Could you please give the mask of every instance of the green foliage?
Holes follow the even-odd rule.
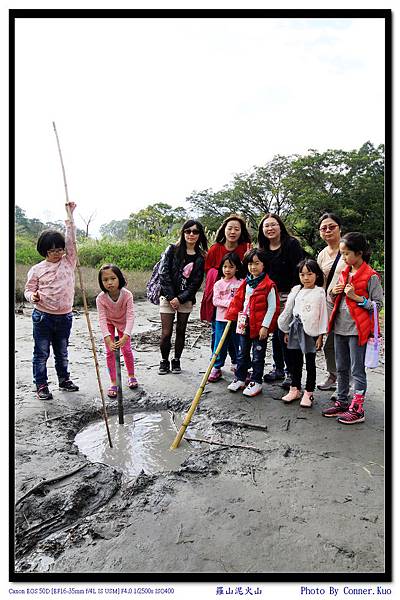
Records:
[[[107,240],[88,240],[78,244],[78,250],[80,262],[83,266],[99,268],[102,264],[109,263],[114,263],[122,269],[143,271],[152,269],[154,265],[159,259],[161,254],[165,249],[169,242],[164,240],[156,244],[149,244],[145,241],[141,241],[119,242]]]
[[[37,252],[36,247],[36,242],[31,239],[27,237],[17,236],[15,244],[15,258],[17,263],[27,265],[32,265],[43,260],[43,257]]]
[[[130,215],[128,227],[128,239],[132,240],[137,239],[144,239],[153,242],[159,242],[166,234],[169,235],[177,231],[187,218],[186,210],[182,207],[174,208],[165,203],[156,203]]]
[[[118,220],[112,220],[111,222],[104,224],[100,226],[100,233],[102,237],[109,238],[113,238],[117,240],[121,240],[121,241],[125,240],[127,235],[128,229],[129,219]]]

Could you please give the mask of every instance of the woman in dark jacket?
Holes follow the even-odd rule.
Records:
[[[280,217],[273,213],[268,213],[261,220],[258,231],[258,247],[266,251],[268,259],[268,267],[267,272],[269,276],[276,284],[280,301],[280,313],[283,309],[292,286],[299,284],[297,264],[305,257],[305,253],[297,239],[290,235]],[[272,371],[264,376],[264,382],[273,382],[279,380],[284,380],[282,386],[289,389],[291,381],[289,374],[290,368],[285,344],[283,340],[284,334],[277,328],[272,336],[272,350],[274,365]],[[286,368],[286,380],[285,377],[285,366]]]
[[[163,257],[160,268],[160,282],[161,286],[160,303],[160,312],[162,327],[160,346],[162,359],[160,363],[159,374],[174,373],[181,373],[180,359],[184,346],[186,329],[189,316],[196,301],[196,294],[202,284],[204,273],[205,254],[208,246],[203,227],[198,221],[188,219],[182,227],[178,243],[170,245],[167,249]],[[175,346],[175,355],[170,364],[169,355],[171,348],[171,340],[175,313],[177,316]]]

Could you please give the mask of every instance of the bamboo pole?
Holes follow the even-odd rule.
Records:
[[[209,365],[203,377],[200,385],[193,400],[190,408],[182,424],[178,433],[169,449],[172,450],[178,448],[188,426],[206,385],[209,375],[219,353],[228,334],[231,323],[231,321],[227,321],[226,325],[219,343],[213,355]]]
[[[82,273],[81,271],[75,236],[74,237],[74,245],[76,257],[76,266],[78,274],[80,287],[84,306],[84,310],[88,328],[97,378],[103,409],[103,416],[105,423],[110,448],[113,447],[109,429],[107,412],[105,402],[103,389],[100,376],[100,371],[98,362],[94,336],[92,330],[85,291],[84,289]],[[70,209],[66,175],[63,161],[62,154],[55,122],[53,120],[53,126],[56,138],[63,175],[64,186],[66,197],[66,209],[67,215],[73,226],[74,224],[73,216]]]

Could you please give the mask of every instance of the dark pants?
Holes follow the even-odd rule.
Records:
[[[232,322],[226,338],[214,365],[215,368],[221,368],[224,366],[227,355],[228,349],[233,350],[233,355],[231,352],[231,359],[233,364],[237,364],[237,358],[239,351],[239,336],[236,332],[236,322]],[[215,352],[224,332],[227,323],[224,321],[215,321],[215,337],[214,352]]]
[[[73,316],[71,312],[63,315],[54,315],[42,312],[34,309],[32,313],[34,346],[33,359],[33,375],[34,381],[37,387],[47,383],[47,363],[50,353],[50,344],[53,349],[56,372],[60,383],[69,379],[68,362],[68,343],[71,330]]]
[[[237,364],[237,344],[233,341],[232,337],[229,337],[228,345],[227,350],[231,359],[232,364]],[[214,318],[211,322],[211,349],[214,353],[215,345],[216,321],[214,316]],[[236,331],[236,323],[231,325],[231,329],[234,325]],[[226,354],[225,357],[226,360]]]
[[[252,367],[252,373],[251,380],[256,382],[262,384],[263,380],[264,365],[267,343],[267,339],[261,340],[258,338],[250,339],[249,335],[239,335],[239,349],[236,373],[236,378],[241,381],[245,381],[246,379],[249,368]],[[250,352],[252,349],[252,361],[250,358]]]
[[[284,341],[284,334],[280,329],[276,328],[272,336],[272,353],[274,365],[277,370],[284,371],[286,365],[286,371],[290,372],[290,368],[289,364],[290,360],[287,354],[287,347]]]
[[[292,379],[292,386],[301,389],[301,384],[303,364],[303,352],[299,349],[287,349],[286,350],[289,361],[289,367]],[[315,365],[316,356],[315,352],[305,353],[306,369],[306,383],[305,388],[307,392],[313,392],[315,388],[316,378],[316,363]]]

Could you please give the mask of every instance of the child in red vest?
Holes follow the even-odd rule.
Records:
[[[334,331],[335,347],[335,358],[337,366],[337,399],[334,406],[323,411],[323,417],[338,417],[339,423],[350,424],[358,423],[366,420],[363,406],[367,387],[367,381],[364,362],[367,340],[374,330],[373,302],[376,303],[378,314],[383,304],[383,290],[377,273],[368,265],[370,254],[365,237],[361,233],[351,232],[341,238],[339,249],[346,265],[331,293],[334,305],[328,327],[328,332]],[[350,405],[348,400],[349,388],[349,370],[354,380],[354,395]]]
[[[262,392],[263,373],[268,334],[274,331],[279,313],[279,304],[277,300],[277,292],[275,284],[268,276],[266,271],[268,257],[262,249],[252,249],[245,254],[243,262],[244,269],[249,271],[247,277],[241,284],[231,302],[225,315],[226,320],[242,322],[242,332],[239,336],[239,343],[240,347],[235,378],[228,387],[228,391],[235,392],[242,389],[245,396],[253,397]],[[245,387],[246,378],[250,365],[253,369],[249,384]],[[250,360],[250,352],[252,348],[252,360]]]

